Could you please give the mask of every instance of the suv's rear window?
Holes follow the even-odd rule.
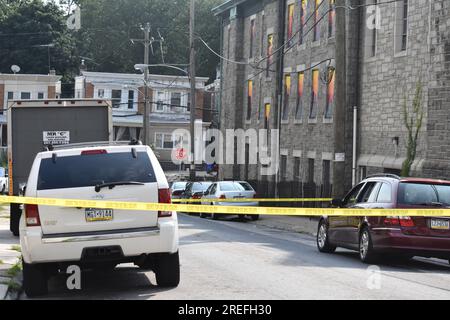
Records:
[[[439,202],[445,205],[450,205],[450,185],[434,185],[430,184],[408,183],[401,183],[399,186],[398,201],[400,204],[415,205],[425,205]]]
[[[43,159],[40,166],[37,190],[43,190],[62,189],[94,186],[102,183],[123,182],[131,182],[147,183],[156,182],[154,171],[149,158],[146,152],[138,152],[135,159],[130,151],[125,153],[115,153],[58,157],[53,162],[53,159]]]

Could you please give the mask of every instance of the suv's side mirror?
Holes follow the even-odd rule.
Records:
[[[331,206],[334,207],[338,207],[338,208],[343,206],[344,204],[342,200],[343,199],[333,199],[331,202]]]

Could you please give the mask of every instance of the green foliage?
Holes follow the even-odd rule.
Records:
[[[417,143],[419,136],[419,134],[423,124],[424,113],[423,106],[423,85],[420,79],[416,86],[416,90],[412,106],[412,110],[409,110],[407,106],[407,101],[406,97],[404,98],[403,111],[403,117],[405,126],[407,130],[408,137],[407,138],[407,150],[406,159],[403,164],[402,168],[401,175],[405,177],[409,177],[410,175],[411,167],[416,157],[417,149]]]
[[[11,248],[11,250],[19,252],[21,252],[21,247],[18,245],[13,245]]]
[[[45,3],[41,0],[0,0],[0,72],[9,73],[11,65],[16,64],[20,66],[23,73],[36,73],[45,74],[49,72],[49,63],[48,58],[50,52],[50,67],[56,70],[58,74],[74,75],[78,68],[78,59],[74,56],[75,50],[75,41],[66,26],[65,13],[56,5],[51,2]],[[49,49],[48,45],[53,45]]]
[[[13,277],[17,276],[22,270],[22,263],[23,262],[19,261],[9,269],[8,268],[7,272],[6,272],[8,276]]]
[[[152,28],[152,36],[158,39],[158,30],[165,40],[162,55],[159,45],[155,42],[150,58],[150,64],[158,64],[164,62],[172,64],[187,64],[189,60],[189,0],[60,0],[59,3],[80,5],[81,11],[82,28],[78,31],[68,30],[66,26],[67,12],[53,1],[33,0],[0,0],[0,72],[9,73],[11,65],[16,64],[20,66],[23,73],[38,73],[45,74],[49,72],[48,56],[50,52],[50,66],[63,76],[63,82],[71,82],[77,73],[81,59],[85,59],[89,70],[108,72],[135,72],[134,65],[143,62],[143,47],[141,43],[132,44],[131,39],[140,39],[144,37],[140,26],[150,21]],[[214,50],[219,51],[220,41],[220,30],[219,21],[210,10],[224,1],[222,0],[196,0],[196,34],[204,39]],[[197,75],[214,78],[219,59],[206,48],[201,42],[197,40]],[[180,74],[168,68],[152,68],[151,73]],[[54,44],[50,49],[44,45]]]
[[[143,39],[143,33],[140,26],[150,21],[152,28],[152,36],[158,39],[158,30],[165,41],[163,49],[164,62],[174,64],[187,64],[189,60],[189,0],[114,0],[77,0],[78,4],[81,6],[82,28],[77,35],[80,55],[88,58],[86,62],[90,70],[109,72],[134,72],[134,64],[143,62],[144,49],[141,43],[132,44],[131,39]],[[222,2],[222,0],[196,0],[196,34],[200,36],[216,50],[219,51],[220,41],[219,37],[220,31],[218,19],[212,15],[211,9]],[[219,62],[217,58],[199,42],[197,42],[198,66],[197,75],[214,77],[215,73],[215,68]],[[150,58],[150,64],[162,63],[163,59],[159,45],[155,43]],[[152,68],[151,73],[174,73],[168,68]]]

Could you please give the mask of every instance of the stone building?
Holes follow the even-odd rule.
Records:
[[[260,176],[260,165],[221,165],[220,177],[224,179],[246,179],[256,184],[261,194],[285,196],[330,196],[332,187],[333,175],[333,162],[337,160],[335,152],[335,76],[341,66],[335,66],[336,49],[335,0],[229,0],[213,10],[222,23],[222,59],[221,129],[280,129],[280,166],[277,176]],[[419,79],[423,85],[423,101],[424,117],[417,150],[417,157],[412,169],[414,175],[450,178],[449,164],[450,142],[448,137],[450,92],[448,70],[450,63],[450,2],[442,0],[401,0],[394,2],[379,0],[356,1],[346,0],[346,107],[342,133],[345,137],[345,189],[369,174],[382,172],[399,174],[406,155],[407,133],[404,122],[403,107],[406,98],[406,106],[411,106]],[[357,110],[356,144],[353,144],[353,109]],[[246,161],[250,147],[246,146]]]
[[[418,84],[423,83],[423,105],[424,117],[418,143],[416,160],[412,168],[412,175],[450,179],[450,140],[449,136],[450,118],[450,2],[443,0],[409,0],[380,6],[380,29],[370,30],[366,29],[361,41],[362,52],[361,57],[361,98],[360,105],[358,161],[360,176],[382,171],[386,172],[399,173],[406,154],[407,142],[407,132],[403,119],[405,99],[411,117],[411,107]]]

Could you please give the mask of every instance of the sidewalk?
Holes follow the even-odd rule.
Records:
[[[9,229],[9,206],[0,206],[0,300],[9,300],[16,299],[21,288],[22,277],[20,260],[21,252],[20,254],[19,238],[13,236]]]
[[[315,236],[317,232],[318,224],[318,218],[314,218],[293,216],[261,216],[259,220],[251,223],[285,231],[308,234]]]

